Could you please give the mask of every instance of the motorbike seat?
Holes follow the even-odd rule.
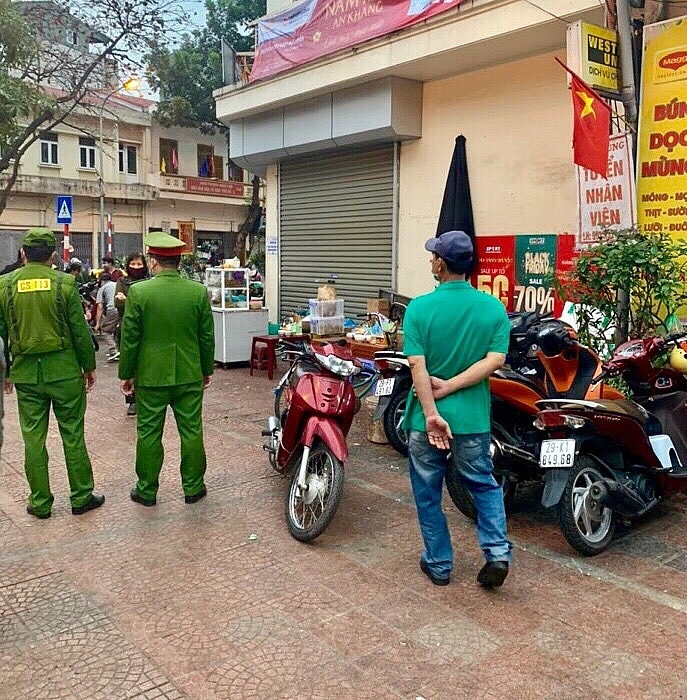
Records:
[[[565,398],[581,400],[585,398],[595,372],[597,368],[597,356],[584,346],[579,345],[578,368],[574,379],[568,390],[560,392],[556,390],[552,382],[547,377],[546,386],[550,398]]]
[[[506,368],[502,368],[495,371],[492,376],[502,379],[510,380],[527,386],[543,398],[546,398],[547,395],[541,382],[531,377],[529,377],[519,372]]]

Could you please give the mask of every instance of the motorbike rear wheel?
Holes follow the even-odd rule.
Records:
[[[449,478],[447,471],[446,484],[447,490],[452,501],[458,510],[466,517],[474,522],[477,522],[477,512],[471,494],[461,479],[453,479]],[[516,484],[504,478],[502,474],[494,474],[496,481],[502,486],[504,498],[504,504],[506,515],[510,515],[513,511],[514,497],[516,488]]]
[[[561,499],[558,505],[559,525],[568,543],[584,556],[593,556],[604,550],[612,539],[616,525],[616,517],[612,510],[606,507],[594,505],[589,497],[589,490],[592,484],[605,477],[590,457],[581,455],[571,470]]]
[[[318,441],[313,446],[308,457],[306,472],[307,491],[302,494],[298,486],[298,465],[293,473],[286,500],[286,518],[289,531],[294,538],[303,542],[312,541],[323,533],[334,517],[342,496],[344,480],[344,464],[335,457],[324,443]]]
[[[408,456],[408,437],[406,431],[401,427],[402,425],[410,389],[407,388],[393,396],[383,416],[383,425],[385,434],[391,446],[403,456]]]

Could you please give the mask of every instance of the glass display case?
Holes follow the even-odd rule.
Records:
[[[243,311],[250,309],[250,299],[251,285],[248,268],[226,268],[210,267],[205,270],[205,282],[212,309]]]
[[[205,283],[212,308],[215,328],[215,361],[222,363],[245,362],[249,360],[253,336],[267,333],[268,310],[263,308],[263,283],[251,281],[249,268],[225,268],[211,267],[205,269]]]

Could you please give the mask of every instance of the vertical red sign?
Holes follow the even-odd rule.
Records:
[[[493,295],[500,299],[508,310],[512,310],[515,269],[514,259],[515,239],[514,235],[498,235],[496,236],[480,236],[476,238],[478,265],[471,278],[472,283],[475,288]]]

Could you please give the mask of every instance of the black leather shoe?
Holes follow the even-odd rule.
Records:
[[[47,519],[51,517],[51,512],[43,513],[36,513],[32,505],[28,504],[26,508],[26,512],[31,515],[39,519]]]
[[[130,493],[130,499],[135,502],[147,507],[151,507],[156,505],[156,498],[150,499],[145,499],[137,492],[136,488],[133,488]]]
[[[439,586],[445,586],[449,584],[450,580],[450,576],[444,577],[440,577],[433,574],[424,560],[420,559],[420,568],[423,573],[429,578],[434,585]]]
[[[105,500],[104,495],[98,494],[92,494],[90,499],[85,505],[77,507],[72,507],[72,515],[80,515],[92,510],[96,509],[102,506]]]
[[[207,491],[206,487],[202,487],[204,488],[199,492],[197,494],[185,496],[185,504],[192,504],[197,502],[203,498],[207,495]]]
[[[486,588],[493,588],[501,586],[508,575],[509,565],[507,561],[490,561],[483,566],[478,575],[477,580],[480,585]]]

